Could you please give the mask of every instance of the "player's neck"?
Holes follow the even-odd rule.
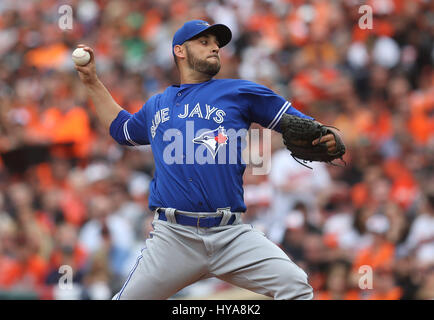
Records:
[[[193,84],[200,83],[208,81],[212,79],[212,76],[202,73],[194,71],[190,72],[181,72],[180,77],[180,84]]]

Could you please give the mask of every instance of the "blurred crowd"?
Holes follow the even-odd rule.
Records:
[[[51,0],[29,1],[1,0],[0,8],[0,298],[61,299],[110,299],[122,286],[151,229],[152,214],[147,207],[148,189],[154,168],[152,152],[148,146],[120,147],[99,124],[70,58],[72,50],[81,42],[94,48],[98,75],[120,105],[132,113],[138,111],[149,97],[180,81],[171,54],[172,35],[186,20],[198,19],[227,24],[233,32],[232,42],[221,51],[222,69],[217,78],[243,78],[266,85],[292,102],[293,106],[321,122],[339,128],[347,146],[344,167],[310,162],[313,171],[295,162],[284,148],[279,133],[272,134],[269,175],[254,175],[252,165],[247,167],[244,178],[247,209],[243,219],[262,231],[307,272],[317,299],[434,299],[434,2],[427,0],[241,0],[181,0],[115,1],[93,0]],[[202,290],[184,289],[176,297],[188,297],[194,291],[197,298],[229,289],[229,285],[211,281]],[[366,4],[373,9],[372,29],[361,28],[359,7]],[[60,29],[59,21],[66,11],[58,11],[61,4],[70,5],[73,13],[72,29]],[[74,286],[64,289],[71,280]]]

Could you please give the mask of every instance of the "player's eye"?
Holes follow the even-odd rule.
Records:
[[[201,43],[204,45],[208,44],[207,43],[207,41],[205,40],[201,40]]]

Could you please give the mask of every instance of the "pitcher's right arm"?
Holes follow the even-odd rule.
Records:
[[[133,115],[128,112],[118,105],[102,82],[98,78],[96,72],[94,52],[89,46],[82,45],[77,45],[89,53],[91,58],[88,64],[84,66],[75,66],[76,69],[83,84],[85,85],[87,92],[95,107],[97,117],[103,126],[109,130],[110,134],[119,144],[132,146],[149,144],[146,130],[143,129],[146,122],[143,110],[140,111]]]
[[[75,67],[83,84],[85,85],[87,92],[95,107],[97,116],[99,120],[105,128],[109,129],[112,122],[116,118],[120,111],[125,110],[117,104],[107,89],[98,78],[96,73],[95,60],[93,51],[90,47],[83,45],[77,45],[89,53],[91,58],[88,64],[81,66],[76,65]]]

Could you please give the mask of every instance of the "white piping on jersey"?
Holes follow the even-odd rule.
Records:
[[[129,133],[127,129],[127,123],[131,120],[129,119],[124,123],[123,128],[125,137],[128,142],[135,146],[139,146],[139,144],[135,142],[130,138]]]
[[[274,129],[274,128],[280,120],[280,119],[282,116],[287,110],[290,107],[291,103],[287,101],[283,104],[283,106],[282,107],[276,115],[274,119],[271,122],[267,128],[268,129]]]

